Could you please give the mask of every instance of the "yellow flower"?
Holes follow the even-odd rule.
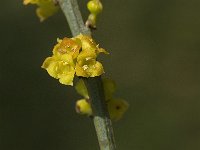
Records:
[[[74,60],[78,55],[81,48],[81,44],[79,39],[74,38],[70,39],[69,38],[65,38],[62,40],[58,39],[58,44],[55,45],[53,51],[53,55],[52,57],[48,57],[44,62],[42,66],[42,68],[46,69],[50,76],[55,77],[53,78],[59,79],[59,82],[66,85],[73,85],[73,80],[75,73],[75,67]]]
[[[102,64],[100,62],[96,61],[96,53],[92,51],[82,51],[77,58],[76,69],[76,74],[77,76],[88,77],[92,77],[99,76],[104,73],[104,70]]]
[[[104,73],[104,70],[102,64],[98,61],[96,61],[96,59],[99,53],[103,53],[108,54],[108,52],[102,48],[99,48],[99,44],[98,46],[93,39],[89,36],[83,35],[81,34],[76,37],[77,38],[78,38],[81,40],[82,50],[78,56],[77,58],[76,69],[76,74],[77,76],[88,77],[92,77],[99,76]]]
[[[78,75],[76,76],[88,77],[92,77],[99,76],[104,73],[104,70],[102,65],[100,62],[96,61],[96,59],[99,53],[107,53],[104,49],[100,48],[99,47],[93,40],[90,36],[85,36],[81,34],[81,35],[78,36],[74,38],[68,38],[58,39],[57,41],[58,43],[54,46],[53,51],[53,55],[52,57],[48,57],[44,62],[42,66],[42,68],[46,69],[50,76],[55,77],[53,78],[59,79],[60,83],[67,85],[73,85],[73,82],[74,74]]]
[[[69,85],[73,85],[73,80],[75,72],[74,65],[74,63],[71,55],[67,54],[64,54],[59,57],[54,56],[46,58],[42,66],[42,68],[46,69],[50,76],[54,77],[55,78],[60,80],[58,81],[62,84]]]
[[[24,0],[24,5],[30,4],[34,4],[38,6],[37,10],[36,8],[36,13],[40,20],[40,21],[44,21],[47,18],[51,16],[57,12],[59,7],[54,4],[53,0]]]

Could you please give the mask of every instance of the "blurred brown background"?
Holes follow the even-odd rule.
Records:
[[[166,1],[156,0],[142,0],[108,1],[103,0],[104,10],[98,23],[98,28],[94,36],[99,43],[112,54],[103,58],[106,72],[106,75],[116,80],[118,85],[116,96],[125,98],[130,104],[130,108],[122,120],[114,124],[115,135],[119,150],[196,150],[200,149],[200,32],[200,0],[194,0],[187,1],[183,0],[170,0]],[[74,109],[75,99],[81,98],[72,87],[63,86],[56,80],[48,76],[46,72],[40,68],[44,58],[50,55],[52,47],[56,42],[56,37],[72,36],[62,12],[60,12],[41,24],[35,14],[35,8],[30,6],[23,6],[22,1],[8,0],[1,0],[0,13],[0,84],[0,150],[97,150],[98,148],[93,126],[91,121],[87,118],[76,114]],[[88,13],[85,7],[86,1],[79,0],[82,11],[85,19]]]

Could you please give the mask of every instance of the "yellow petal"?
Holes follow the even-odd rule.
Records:
[[[78,61],[80,65],[87,64],[85,63],[90,63],[90,61],[95,60],[96,60],[97,55],[96,54],[94,51],[81,51],[78,57],[77,58],[77,63]]]
[[[76,37],[79,38],[81,40],[82,44],[82,50],[84,51],[88,51],[86,52],[90,51],[94,51],[97,55],[100,53],[109,54],[105,49],[101,48],[99,48],[99,44],[96,44],[96,43],[91,36],[83,35],[81,34]]]
[[[107,105],[109,114],[110,114],[110,117],[113,121],[117,121],[122,118],[122,117],[127,110],[129,106],[127,102],[125,100],[119,99],[110,99],[112,100],[108,101]]]
[[[43,21],[54,14],[58,11],[58,6],[55,6],[55,5],[52,0],[44,1],[44,0],[40,3],[38,3],[38,7],[39,6],[36,10],[36,13],[40,20],[41,21]]]
[[[81,99],[77,101],[76,104],[76,109],[77,113],[79,113],[85,115],[91,116],[92,115],[92,111],[91,106],[85,99]]]
[[[82,65],[82,66],[77,63],[76,66],[76,74],[77,76],[88,77],[93,77],[102,75],[104,72],[104,71],[103,67],[101,63],[97,61],[95,61],[95,63],[90,64],[86,65],[88,64]]]
[[[54,77],[55,78],[60,80],[58,81],[62,84],[69,85],[73,85],[73,80],[75,72],[73,60],[71,55],[65,54],[59,57],[54,57],[56,56],[49,57],[46,59],[45,60],[42,66],[42,68],[46,69],[50,76]]]
[[[76,72],[72,71],[68,73],[61,76],[60,77],[59,81],[60,83],[65,85],[69,85],[73,86],[74,73]]]
[[[43,63],[41,67],[45,69],[49,66],[51,62],[55,60],[53,57],[47,57]]]
[[[77,58],[77,57],[79,53],[80,48],[81,50],[81,44],[80,40],[76,38],[73,39],[67,38],[66,37],[62,40],[58,40],[58,44],[54,47],[53,52],[53,54],[58,55],[67,54],[72,55],[73,59]]]
[[[106,49],[101,48],[97,48],[96,52],[97,50],[97,54],[101,53],[108,54],[110,53],[105,50]]]
[[[75,71],[77,76],[85,77],[89,77],[89,73],[88,75],[87,73],[83,68],[83,66],[80,66],[77,62],[76,64]]]
[[[74,62],[72,56],[68,54],[65,54],[60,56],[60,60],[62,60],[66,66],[68,63],[69,65],[74,67]]]
[[[25,5],[30,4],[28,3],[33,4],[37,4],[39,0],[24,0],[23,3]]]
[[[104,72],[104,70],[102,64],[100,62],[96,61],[96,63],[92,66],[90,66],[88,72],[90,73],[90,77],[93,77],[102,75]]]
[[[57,74],[57,63],[54,57],[49,57],[47,58],[46,58],[41,67],[47,70],[48,74],[53,77],[57,79],[58,79]]]
[[[77,76],[88,77],[92,77],[99,76],[104,73],[104,70],[102,64],[100,62],[96,61],[96,53],[93,51],[86,52],[88,51],[82,51],[77,58],[76,69],[76,74]]]
[[[35,4],[39,7],[36,9],[36,13],[40,20],[41,21],[42,21],[51,16],[55,13],[56,13],[59,7],[54,4],[53,0],[24,0],[23,2],[25,5],[30,4]]]
[[[90,50],[91,51],[95,51],[96,49],[97,44],[95,42],[91,37],[92,36],[84,35],[81,34],[79,35],[75,38],[79,38],[81,40],[82,46],[82,51],[86,51],[84,50],[89,51]]]

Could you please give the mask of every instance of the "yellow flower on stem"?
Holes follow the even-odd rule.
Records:
[[[62,56],[58,57],[54,56],[46,58],[42,66],[42,68],[46,69],[50,76],[54,77],[55,78],[60,80],[58,81],[62,84],[69,85],[73,85],[73,80],[75,72],[74,65],[74,63],[71,55],[67,54],[63,54]]]
[[[77,76],[88,77],[92,77],[99,76],[104,73],[104,70],[102,64],[98,61],[96,61],[96,59],[99,53],[103,53],[108,54],[108,52],[102,48],[99,48],[99,46],[90,36],[86,36],[81,34],[76,37],[77,38],[78,38],[81,40],[82,50],[78,56],[77,58],[76,69],[76,74]]]
[[[46,69],[50,76],[55,77],[53,78],[59,79],[60,83],[67,85],[73,85],[73,80],[75,73],[77,76],[86,77],[92,77],[99,76],[104,73],[104,70],[102,64],[98,61],[96,59],[99,54],[99,53],[103,53],[108,54],[103,48],[99,48],[99,47],[90,36],[86,36],[81,34],[74,38],[68,38],[58,39],[56,44],[53,49],[53,53],[52,57],[48,57],[44,62],[42,66],[42,68]]]
[[[25,0],[23,1],[24,5],[30,4],[34,4],[38,6],[37,10],[36,8],[36,13],[40,20],[40,21],[44,21],[47,18],[51,16],[57,12],[59,7],[54,4],[53,0]]]
[[[76,74],[77,76],[88,77],[92,77],[99,76],[104,73],[104,70],[102,64],[100,62],[96,61],[96,56],[95,52],[91,51],[90,52],[84,51],[82,51],[77,58],[76,69]]]
[[[58,39],[58,44],[55,45],[53,51],[53,56],[51,57],[46,58],[42,66],[42,68],[46,69],[50,76],[54,77],[55,78],[60,80],[58,81],[62,84],[69,85],[73,85],[73,81],[75,73],[75,65],[74,61],[78,55],[81,48],[81,43],[79,39],[75,38],[69,39],[71,38],[65,38],[62,40]]]

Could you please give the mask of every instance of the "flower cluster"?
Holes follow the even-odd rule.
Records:
[[[92,77],[99,76],[104,73],[104,70],[102,64],[98,61],[96,59],[99,54],[99,53],[103,53],[108,54],[103,48],[99,48],[99,45],[95,43],[95,41],[89,36],[83,35],[81,34],[73,38],[67,38],[61,39],[63,40],[58,39],[58,44],[55,45],[53,51],[53,55],[50,57],[46,58],[44,62],[43,63],[42,68],[46,69],[50,76],[55,77],[53,78],[59,79],[59,82],[66,85],[73,85],[73,81],[75,73],[77,76],[86,77]]]
[[[116,121],[120,119],[126,111],[127,110],[129,105],[128,104],[125,100],[117,98],[113,98],[113,93],[114,93],[116,89],[116,85],[114,81],[106,78],[103,79],[103,84],[104,88],[105,98],[108,110],[110,117],[113,121]],[[92,110],[88,93],[87,89],[82,79],[80,79],[77,83],[75,87],[77,92],[82,96],[85,98],[76,101],[76,109],[77,113],[85,115],[92,116]]]
[[[47,18],[51,16],[55,13],[56,13],[59,7],[54,4],[53,0],[25,0],[23,1],[24,5],[30,4],[34,4],[38,6],[37,10],[36,8],[36,13],[40,20],[40,21],[44,21]]]
[[[99,1],[101,0],[91,0],[87,3],[87,7],[90,12],[89,16],[88,17],[88,21],[87,19],[86,25],[92,28],[96,28],[96,20],[98,15],[102,12],[103,8],[103,6],[101,2]]]

